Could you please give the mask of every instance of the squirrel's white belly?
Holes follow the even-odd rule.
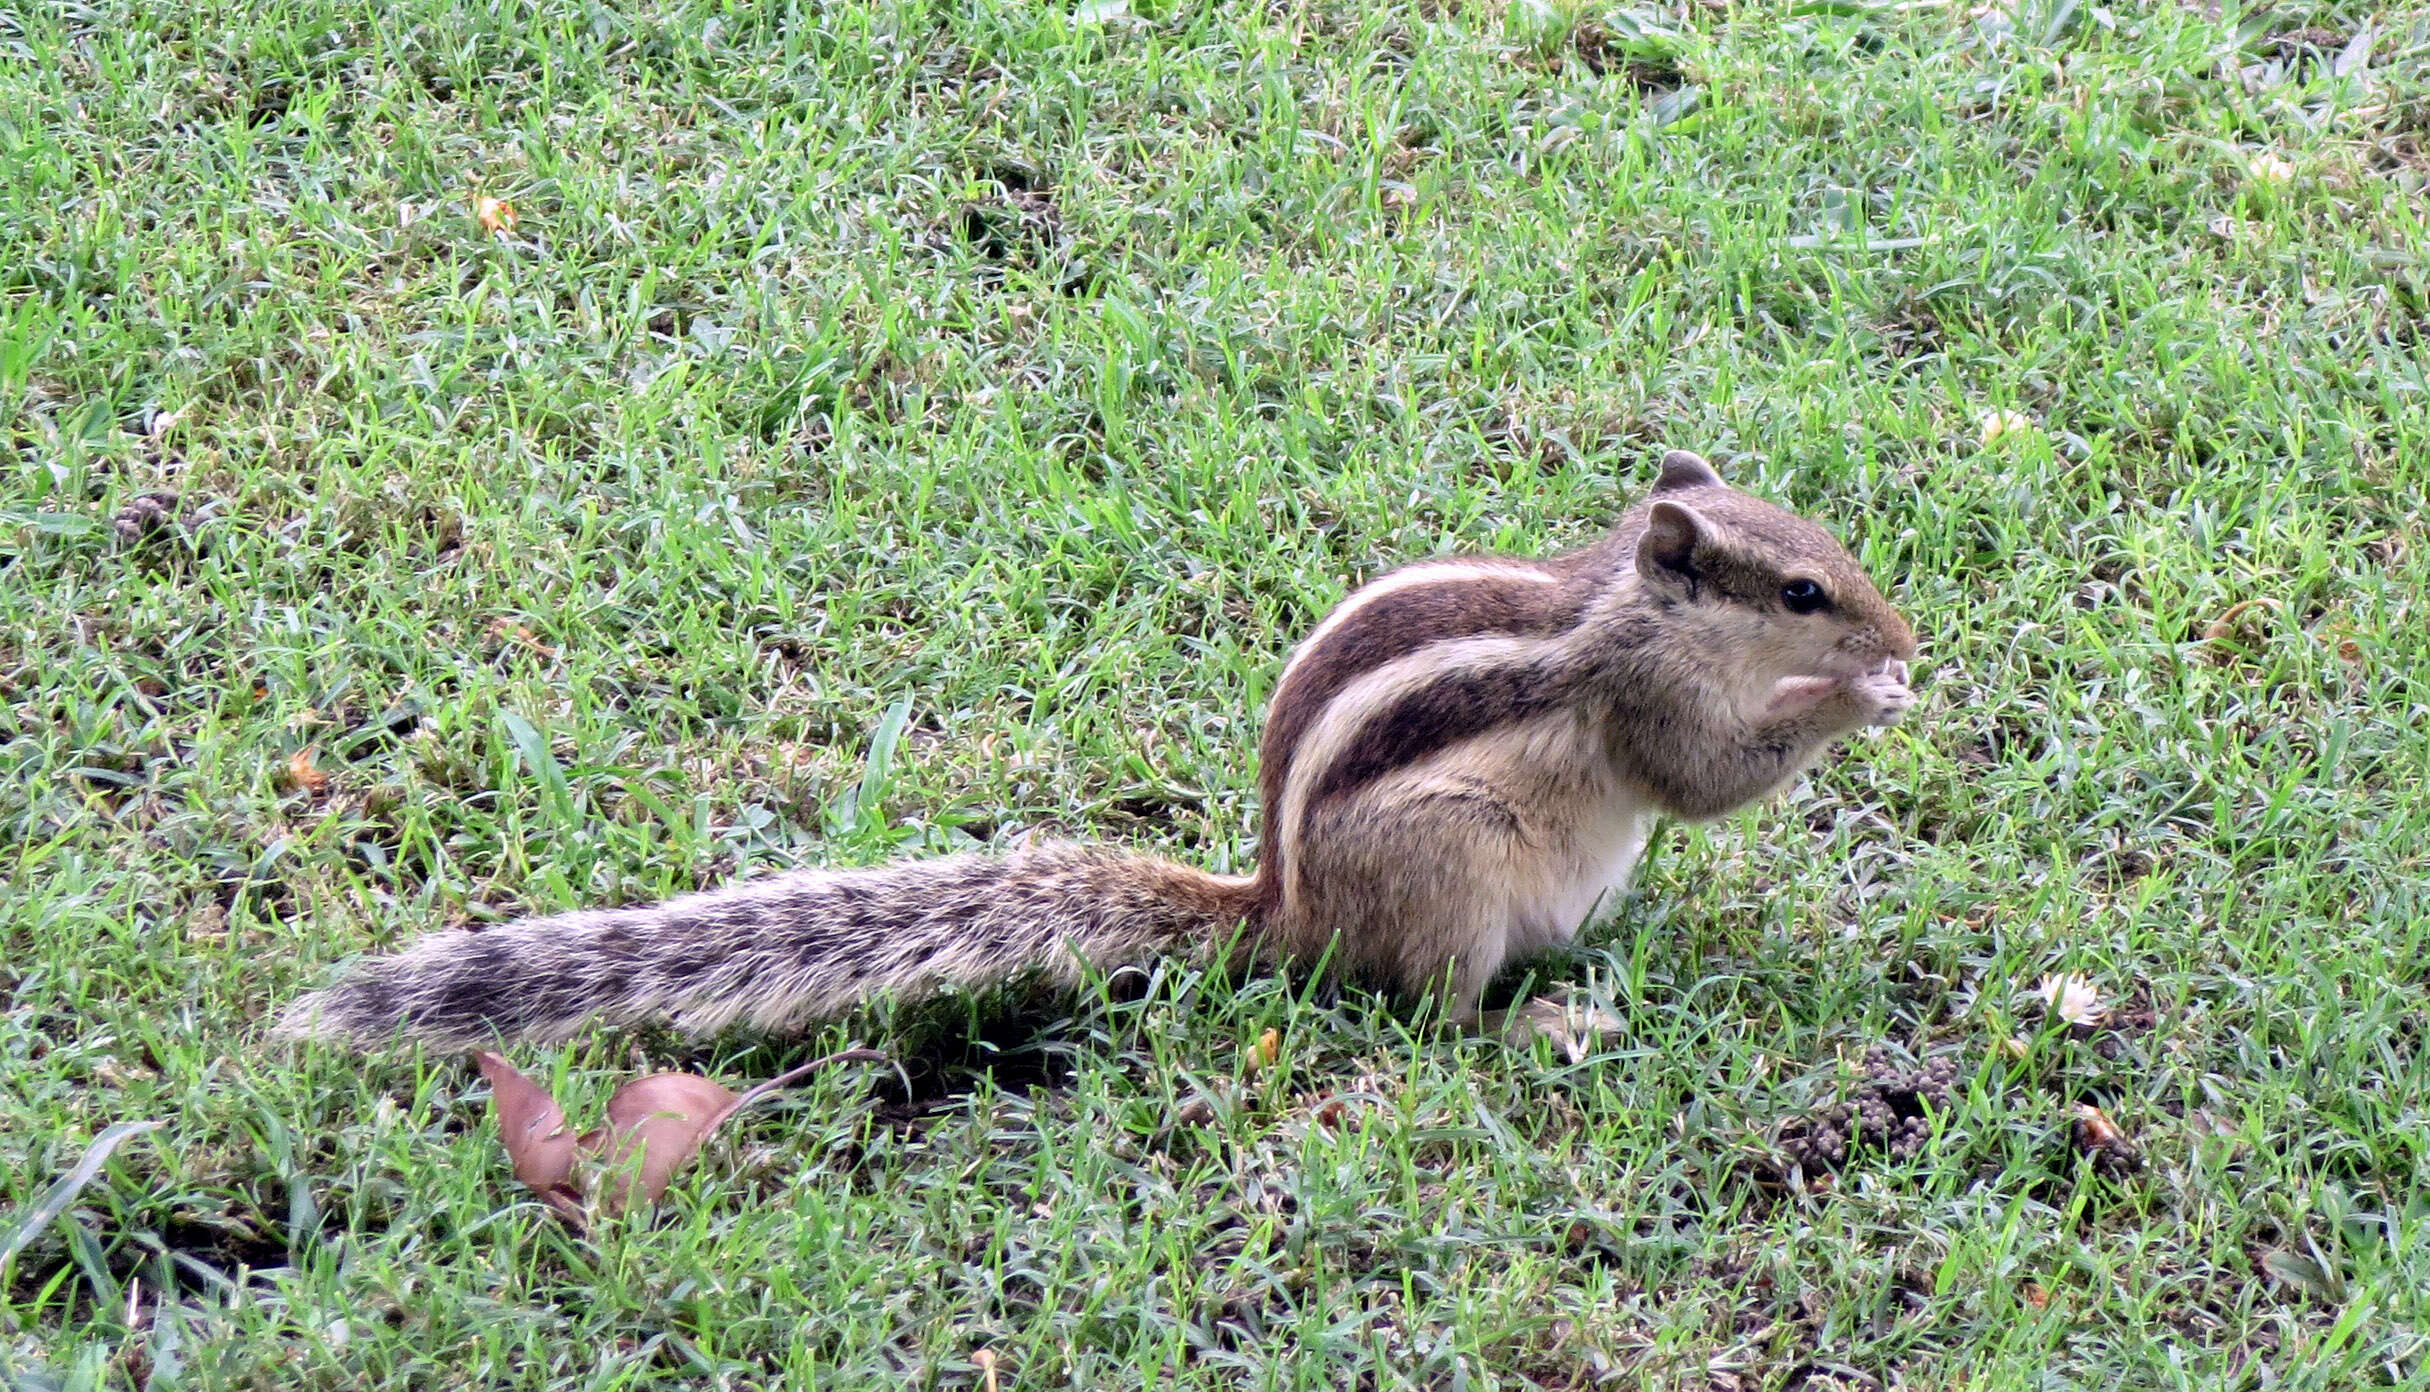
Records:
[[[1531,721],[1514,723],[1395,774],[1375,798],[1378,806],[1424,807],[1438,798],[1463,806],[1482,786],[1515,815],[1515,826],[1443,849],[1467,879],[1457,896],[1454,936],[1471,952],[1488,934],[1500,939],[1495,961],[1569,943],[1599,909],[1608,909],[1629,883],[1659,812],[1652,798],[1603,766],[1600,733],[1574,713],[1563,712]]]
[[[1551,847],[1532,903],[1522,902],[1515,907],[1511,949],[1514,954],[1566,944],[1599,912],[1608,912],[1628,886],[1650,836],[1657,814],[1650,802],[1623,790],[1585,810],[1562,842]]]

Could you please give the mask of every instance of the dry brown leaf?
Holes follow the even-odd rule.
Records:
[[[1267,1028],[1247,1052],[1244,1071],[1252,1074],[1275,1063],[1279,1057],[1280,1033],[1277,1028]]]
[[[1596,1046],[1605,1033],[1619,1033],[1625,1023],[1615,1014],[1591,1003],[1549,998],[1538,998],[1509,1013],[1504,1036],[1513,1047],[1525,1048],[1538,1035],[1550,1039],[1558,1052],[1572,1064],[1580,1063]]]
[[[663,1195],[674,1173],[700,1149],[712,1129],[730,1113],[739,1095],[705,1078],[685,1073],[657,1073],[623,1085],[608,1101],[608,1125],[581,1137],[582,1150],[601,1157],[606,1170],[603,1206],[611,1214],[624,1212],[637,1186],[644,1202],[653,1202]]]
[[[2346,1285],[2341,1272],[2315,1255],[2308,1256],[2286,1248],[2268,1248],[2260,1254],[2260,1265],[2267,1275],[2310,1296],[2331,1304],[2342,1303],[2346,1295]]]
[[[479,1051],[473,1057],[491,1087],[502,1140],[518,1179],[559,1213],[580,1221],[580,1195],[571,1182],[579,1144],[560,1106],[546,1089],[535,1083],[494,1052]]]
[[[2088,1149],[2116,1150],[2126,1146],[2125,1133],[2099,1107],[2086,1103],[2078,1103],[2076,1109],[2076,1118],[2084,1146]]]
[[[647,1202],[660,1198],[676,1170],[694,1155],[728,1118],[811,1072],[842,1061],[886,1062],[886,1055],[876,1050],[852,1048],[799,1065],[738,1095],[697,1075],[663,1073],[629,1083],[609,1099],[609,1126],[584,1135],[580,1143],[587,1153],[608,1152],[607,1211],[623,1212],[637,1178]]]
[[[492,641],[501,645],[514,644],[545,658],[554,659],[557,655],[557,650],[537,637],[528,626],[502,617],[494,617],[487,624],[484,631]]]
[[[332,782],[330,775],[316,767],[317,744],[307,746],[290,757],[286,764],[286,776],[291,787],[307,792],[320,792]]]
[[[1983,414],[1978,421],[1980,441],[1986,448],[2007,436],[2023,436],[2037,427],[2033,418],[2021,412],[2004,409],[1996,409]]]
[[[2139,1171],[2143,1164],[2142,1156],[2121,1127],[2096,1105],[2079,1102],[2074,1108],[2074,1140],[2078,1150],[2091,1159],[2097,1171],[2113,1177],[2122,1177]]]
[[[2211,661],[2226,662],[2251,641],[2257,641],[2267,633],[2257,624],[2247,626],[2246,617],[2260,611],[2275,613],[2282,608],[2278,600],[2268,597],[2259,597],[2238,602],[2223,612],[2205,628],[2203,636]]]
[[[595,1162],[590,1182],[604,1185],[601,1208],[611,1215],[625,1212],[638,1188],[644,1205],[662,1196],[676,1171],[694,1156],[724,1121],[763,1097],[826,1065],[849,1061],[886,1061],[880,1051],[854,1048],[799,1065],[738,1095],[706,1078],[682,1073],[657,1073],[622,1086],[608,1101],[608,1123],[576,1137],[554,1098],[492,1051],[475,1052],[474,1059],[491,1085],[502,1138],[518,1178],[577,1228],[586,1224],[583,1191],[573,1178],[579,1160]]]
[[[484,196],[477,199],[475,205],[476,218],[484,230],[494,235],[512,235],[516,224],[516,213],[512,204],[504,200],[492,197]]]
[[[2050,1302],[2050,1294],[2040,1285],[2028,1285],[2024,1293],[2026,1302],[2035,1310],[2042,1310],[2047,1308]]]

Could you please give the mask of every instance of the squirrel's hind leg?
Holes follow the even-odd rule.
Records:
[[[1520,944],[1517,917],[1534,897],[1538,855],[1517,812],[1474,780],[1428,780],[1421,776],[1382,782],[1343,804],[1316,810],[1294,850],[1295,874],[1276,926],[1292,954],[1312,957],[1330,948],[1341,971],[1414,995],[1438,994],[1456,1024],[1475,1025],[1484,991]]]

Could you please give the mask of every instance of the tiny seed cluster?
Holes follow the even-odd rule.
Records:
[[[1782,1142],[1785,1156],[1808,1174],[1837,1170],[1853,1152],[1879,1152],[1903,1161],[1919,1154],[1930,1135],[1929,1111],[1945,1110],[1957,1073],[1957,1058],[1943,1054],[1912,1068],[1903,1066],[1885,1050],[1876,1046],[1864,1057],[1864,1083],[1845,1099],[1820,1108],[1792,1129]]]

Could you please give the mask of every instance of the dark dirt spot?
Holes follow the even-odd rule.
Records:
[[[153,491],[134,495],[112,517],[112,527],[122,544],[132,547],[142,544],[164,533],[174,531],[179,523],[179,494],[167,491]]]
[[[939,1002],[931,1028],[908,1027],[887,1050],[896,1067],[873,1079],[880,1100],[872,1114],[879,1124],[911,1131],[923,1129],[932,1118],[959,1108],[988,1081],[1000,1092],[1023,1096],[1062,1086],[1070,1077],[1067,1063],[1053,1041],[1060,1013],[1008,991],[1004,998],[981,1003],[978,1014],[967,1018],[949,1002]]]
[[[1570,51],[1578,62],[1597,76],[1618,75],[1640,94],[1659,96],[1676,91],[1685,84],[1685,75],[1671,62],[1632,53],[1626,41],[1602,23],[1590,20],[1578,24],[1571,34]]]
[[[916,1135],[962,1107],[990,1081],[997,1092],[1026,1098],[1041,1097],[1067,1085],[1072,1073],[1059,1040],[1068,1031],[1068,1015],[1055,1010],[1045,995],[1009,988],[981,999],[954,997],[905,1006],[880,1045],[887,1062],[864,1066],[873,1123],[898,1133]],[[727,1043],[682,1035],[661,1024],[636,1028],[633,1058],[636,1069],[690,1071],[719,1079],[738,1091],[816,1056],[817,1051],[790,1037],[771,1037],[735,1054]],[[860,1147],[852,1145],[840,1162],[848,1169],[858,1165]]]
[[[1886,1384],[1872,1375],[1845,1365],[1810,1361],[1791,1370],[1787,1379],[1781,1384],[1782,1392],[1881,1392]]]
[[[109,1241],[106,1268],[119,1282],[140,1281],[148,1292],[164,1288],[182,1294],[218,1293],[290,1266],[290,1247],[276,1225],[260,1217],[271,1202],[284,1202],[275,1185],[252,1205],[239,1205],[240,1211],[208,1217],[180,1209],[157,1229],[131,1227],[90,1233],[99,1241],[122,1236],[126,1241]],[[8,1293],[12,1299],[27,1300],[51,1281],[69,1260],[55,1232],[36,1240],[11,1271]],[[81,1222],[92,1228],[98,1220],[90,1213],[81,1211],[62,1216],[60,1223]],[[339,1235],[326,1224],[321,1231],[323,1238]]]
[[[694,302],[675,302],[657,306],[645,323],[646,330],[659,338],[671,341],[681,340],[689,335],[692,323],[708,306]]]
[[[186,1259],[178,1264],[182,1269],[188,1261],[233,1279],[239,1272],[282,1270],[290,1264],[287,1242],[267,1231],[253,1229],[250,1225],[214,1224],[181,1217],[172,1220],[160,1234],[163,1246],[174,1256]],[[201,1273],[187,1269],[180,1273],[200,1277]]]
[[[1937,353],[1942,349],[1944,338],[1944,323],[1926,299],[1907,295],[1891,305],[1876,324],[1886,353],[1894,359],[1903,360],[1913,356]]]
[[[2095,853],[2085,864],[2088,878],[2101,888],[2113,891],[2127,887],[2150,874],[2158,866],[2158,860],[2149,852],[2133,846],[2121,846]]]
[[[1183,814],[1200,811],[1204,803],[1199,799],[1148,794],[1135,794],[1114,800],[1107,809],[1120,817],[1144,827],[1171,829],[1177,827]]]
[[[283,121],[294,99],[294,84],[280,80],[266,85],[256,92],[243,120],[248,127],[256,129]]]
[[[1051,185],[1044,172],[1031,165],[1013,160],[999,160],[975,172],[977,177],[995,182],[1011,193],[1019,194],[1051,192]]]
[[[813,412],[803,416],[799,425],[792,433],[791,442],[795,450],[802,456],[814,458],[824,454],[835,440],[832,416],[825,412]]]
[[[2283,32],[2261,40],[2261,53],[2280,64],[2289,76],[2302,80],[2310,80],[2317,76],[2326,76],[2354,36],[2331,28],[2313,26]]]
[[[1000,266],[1034,266],[1062,240],[1061,214],[1050,192],[1026,188],[1007,188],[1001,196],[964,203],[952,223],[957,238],[987,261]]]
[[[1789,1123],[1780,1141],[1782,1156],[1808,1175],[1837,1171],[1853,1154],[1884,1153],[1894,1159],[1909,1159],[1920,1153],[1930,1133],[1929,1112],[1945,1109],[1957,1072],[1957,1056],[1943,1053],[1912,1069],[1899,1064],[1886,1049],[1878,1047],[1867,1051],[1860,1084],[1852,1094]]]
[[[358,759],[376,749],[387,747],[413,734],[422,724],[424,717],[421,706],[405,701],[353,726],[331,743],[333,750],[341,758]]]
[[[1995,717],[1987,723],[1978,736],[1957,755],[1960,761],[1972,765],[1989,767],[2005,762],[2013,750],[2031,750],[2033,731],[2022,722],[2003,717]]]

